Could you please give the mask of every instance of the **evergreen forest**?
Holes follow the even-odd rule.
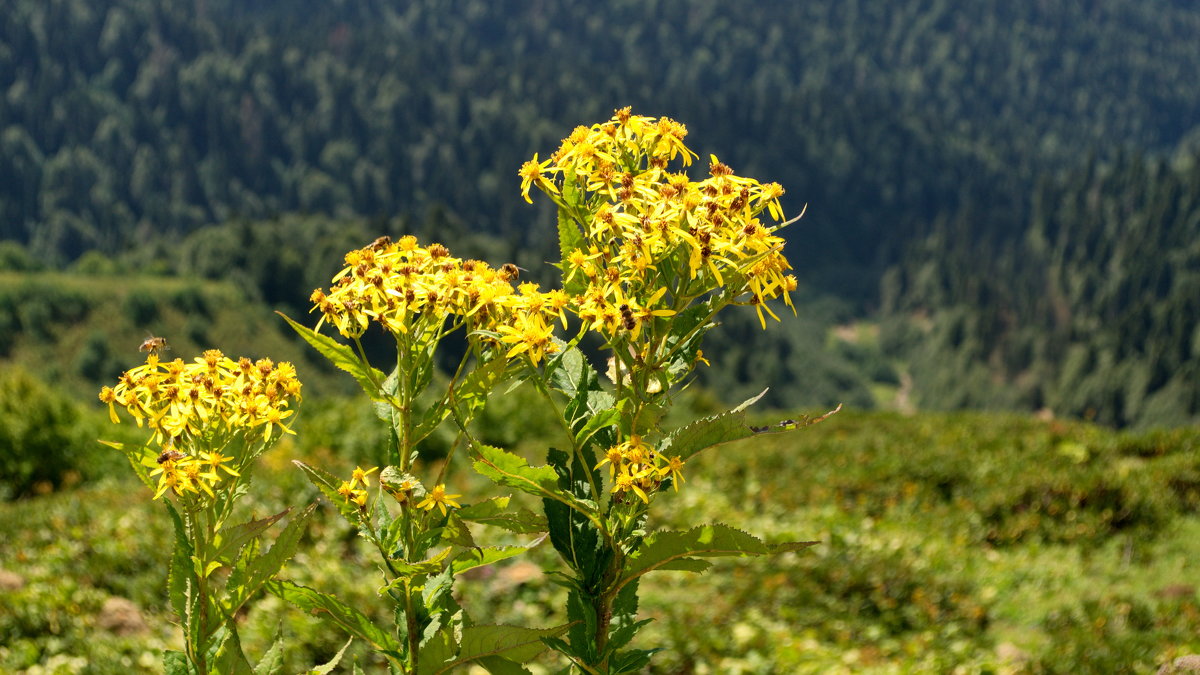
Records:
[[[791,230],[788,254],[804,287],[801,315],[764,350],[744,350],[754,322],[731,321],[719,346],[737,367],[709,377],[710,386],[741,394],[768,375],[775,406],[844,402],[865,406],[1039,409],[1120,426],[1188,423],[1200,416],[1200,341],[1195,304],[1200,144],[1200,10],[1183,1],[1096,0],[1065,3],[841,2],[761,2],[754,11],[714,0],[579,2],[240,0],[12,0],[0,23],[0,263],[11,269],[76,269],[236,280],[249,300],[298,311],[349,244],[400,231],[460,242],[474,253],[512,258],[537,279],[554,257],[551,212],[516,199],[516,169],[535,152],[548,152],[575,124],[604,119],[620,106],[684,121],[703,147],[744,173],[784,184],[788,214],[807,212]],[[12,304],[0,308],[0,350],[30,333]]]

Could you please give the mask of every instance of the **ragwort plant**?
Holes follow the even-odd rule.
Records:
[[[570,661],[564,672],[605,674],[641,671],[655,650],[628,647],[644,622],[637,619],[638,582],[653,570],[703,571],[710,556],[755,556],[802,548],[806,543],[769,544],[723,524],[700,525],[686,532],[654,531],[648,522],[652,504],[683,484],[687,461],[702,449],[749,436],[807,426],[824,417],[759,428],[746,426],[744,405],[668,432],[660,426],[673,398],[706,359],[699,345],[719,312],[730,305],[752,306],[765,329],[774,299],[791,308],[789,293],[797,288],[777,232],[784,226],[779,185],[743,178],[712,156],[707,178],[695,182],[670,164],[689,166],[696,155],[684,145],[685,127],[671,120],[634,116],[626,107],[606,123],[577,128],[548,160],[531,159],[520,170],[523,197],[536,187],[557,205],[563,288],[544,292],[531,283],[513,289],[517,268],[454,259],[440,243],[422,247],[411,236],[394,243],[385,238],[349,254],[331,289],[312,294],[321,325],[333,325],[349,345],[287,320],[306,340],[357,380],[392,430],[391,465],[382,470],[373,497],[368,489],[374,469],[357,469],[347,481],[306,465],[304,471],[378,552],[384,566],[384,594],[395,604],[395,629],[383,629],[335,597],[287,582],[272,582],[272,589],[301,607],[321,613],[386,656],[397,673],[438,673],[472,661],[495,673],[527,672],[521,665],[548,646]],[[523,547],[479,547],[465,523],[494,524],[522,534],[546,530],[566,569],[554,577],[568,589],[567,625],[541,629],[473,625],[450,593],[456,573],[519,553]],[[549,448],[546,466],[530,466],[524,458],[473,439],[470,423],[491,390],[512,378],[531,382],[561,423],[563,448]],[[506,512],[507,497],[466,504],[446,492],[443,474],[455,450],[429,483],[413,475],[423,439],[447,420],[456,426],[477,471],[498,484],[540,497],[545,516]],[[418,404],[432,380],[435,349],[446,336],[460,330],[470,346],[447,386],[427,405]],[[371,367],[359,338],[370,323],[379,323],[395,340],[398,359],[390,375]],[[577,345],[590,333],[604,344],[604,379]],[[554,336],[556,325],[568,330],[572,316],[576,329],[567,341]]]
[[[267,529],[287,515],[288,509],[271,517],[233,524],[235,505],[248,491],[255,460],[291,431],[286,424],[293,414],[292,403],[300,400],[301,385],[290,362],[231,360],[217,350],[209,350],[189,363],[181,359],[161,363],[157,352],[165,345],[154,345],[145,363],[124,373],[114,387],[102,387],[99,398],[108,405],[112,423],[120,423],[119,408],[151,433],[141,446],[107,443],[125,452],[136,474],[164,505],[174,525],[175,539],[168,581],[168,595],[183,632],[185,651],[164,653],[164,671],[173,674],[194,674],[251,672],[238,637],[237,615],[294,554],[312,506],[291,518],[268,551],[263,551],[261,541]],[[256,672],[275,673],[281,664],[283,644],[279,640],[260,660]]]
[[[559,579],[568,587],[568,631],[543,641],[570,660],[572,670],[596,675],[641,671],[655,650],[626,648],[647,620],[637,620],[638,580],[654,569],[702,571],[709,556],[753,556],[803,548],[805,543],[768,544],[723,524],[700,525],[688,531],[654,531],[649,520],[652,505],[682,484],[687,461],[704,448],[762,433],[798,428],[824,419],[791,420],[768,428],[750,428],[744,421],[745,410],[757,397],[729,411],[667,432],[660,426],[673,397],[700,363],[709,365],[699,345],[720,311],[731,305],[753,306],[764,329],[768,318],[779,319],[768,303],[777,299],[790,308],[796,281],[783,254],[781,186],[738,176],[712,155],[706,179],[695,181],[669,167],[677,161],[687,168],[696,156],[684,143],[686,127],[670,119],[635,116],[625,107],[605,123],[576,128],[546,161],[535,156],[520,169],[524,197],[536,186],[557,206],[563,283],[568,311],[580,321],[575,336],[542,365],[528,359],[524,376],[533,382],[562,421],[564,449],[549,449],[547,467],[529,467],[523,459],[498,449],[477,445],[476,469],[498,483],[542,497],[551,540],[568,569]],[[606,356],[605,384],[576,346],[588,332],[600,336]]]
[[[346,481],[299,461],[298,465],[376,552],[384,578],[380,594],[393,604],[394,626],[379,626],[356,608],[330,594],[286,581],[272,582],[271,590],[297,606],[319,614],[352,636],[366,640],[399,674],[445,672],[472,660],[491,668],[514,668],[546,649],[541,639],[563,631],[472,624],[452,594],[454,580],[461,572],[517,555],[529,546],[478,546],[467,522],[495,525],[520,534],[545,532],[545,520],[532,512],[507,512],[508,498],[494,498],[467,505],[446,490],[445,473],[488,393],[529,363],[539,363],[559,348],[551,338],[554,321],[563,321],[567,296],[561,291],[541,292],[535,284],[514,285],[519,269],[509,264],[495,270],[484,262],[455,258],[441,243],[421,247],[411,235],[393,241],[386,237],[345,255],[346,267],[334,277],[331,289],[313,291],[314,309],[322,314],[314,331],[287,319],[294,329],[332,362],[352,374],[373,402],[378,415],[390,428],[389,465],[378,473],[375,492],[369,489],[378,469],[357,467]],[[432,477],[420,478],[418,461],[423,443],[439,426],[452,419],[461,434]],[[372,367],[360,338],[372,323],[380,325],[394,340],[396,358],[389,375]],[[446,387],[432,395],[437,348],[455,333],[466,337],[467,348]],[[349,343],[340,343],[318,332],[323,325],[333,326]]]

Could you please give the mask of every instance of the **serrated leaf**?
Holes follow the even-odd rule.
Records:
[[[381,629],[373,623],[371,619],[356,609],[342,602],[334,596],[285,580],[273,580],[265,583],[265,589],[274,595],[311,614],[336,625],[351,636],[364,640],[377,650],[397,657],[401,655],[402,647],[388,630]]]
[[[442,573],[443,563],[449,555],[452,549],[448,547],[430,559],[417,562],[393,561],[391,565],[392,570],[401,578],[410,578],[419,575],[430,575]]]
[[[545,376],[551,387],[565,394],[569,400],[564,412],[573,427],[578,425],[582,419],[602,412],[612,408],[615,402],[611,394],[603,390],[599,383],[599,376],[579,348],[556,339],[555,343],[559,346],[559,354],[548,362],[545,372]]]
[[[553,638],[566,632],[567,625],[546,629],[534,629],[514,626],[492,625],[464,627],[458,653],[453,660],[442,663],[439,668],[431,672],[438,674],[452,672],[454,668],[475,661],[482,663],[484,659],[497,658],[515,665],[531,660],[546,649],[545,639]],[[496,671],[485,665],[491,672],[521,672],[521,670],[503,670],[508,665],[493,661],[502,670]]]
[[[467,549],[479,548],[470,530],[462,519],[458,516],[456,512],[451,512],[444,527],[439,542],[449,544]]]
[[[755,432],[745,423],[746,409],[767,394],[765,390],[758,395],[727,411],[695,421],[668,434],[658,451],[665,456],[677,456],[685,460],[702,450],[717,445],[753,436]]]
[[[417,670],[417,675],[433,675],[442,671],[444,666],[455,661],[455,655],[458,649],[458,645],[454,638],[452,628],[445,626],[441,626],[435,621],[426,631],[420,645],[420,658]]]
[[[244,544],[259,535],[290,512],[290,507],[277,514],[258,520],[254,520],[235,526],[226,526],[221,528],[214,543],[216,547],[214,559],[231,565],[235,556]]]
[[[397,416],[397,412],[394,406],[385,399],[373,401],[372,405],[376,415],[379,419],[393,425]],[[389,396],[395,396],[398,390],[399,374],[399,365],[393,369],[381,383],[381,389],[383,393]]]
[[[183,519],[169,501],[163,501],[172,519],[175,538],[168,578],[168,592],[170,603],[185,628],[191,625],[189,615],[194,589],[194,576],[190,574],[192,550]]]
[[[308,519],[316,508],[315,502],[292,518],[268,551],[250,561],[244,571],[237,569],[229,576],[227,583],[227,609],[230,615],[234,613],[261,589],[265,583],[276,575],[285,563],[294,556]]]
[[[617,675],[623,673],[642,672],[649,662],[652,655],[662,649],[657,649],[643,650],[639,649],[617,652],[612,658],[610,664],[610,673]]]
[[[379,386],[385,379],[385,374],[360,360],[349,346],[338,342],[330,337],[320,334],[296,322],[281,312],[276,312],[307,342],[335,366],[353,376],[363,390],[374,401],[386,401],[381,392]]]
[[[558,476],[550,466],[531,467],[524,458],[499,448],[482,444],[477,444],[478,459],[473,463],[476,471],[498,484],[514,488],[541,497],[557,495]]]
[[[547,499],[543,501],[551,542],[562,558],[577,571],[583,584],[590,588],[602,577],[614,553],[585,509],[571,507],[562,502]],[[591,467],[595,457],[589,457],[586,465],[574,454],[551,448],[548,453],[549,464],[559,476],[559,491],[575,497],[580,505],[590,494],[592,481],[598,482],[595,472]],[[592,480],[587,479],[590,473]]]
[[[282,634],[278,634],[276,639],[254,668],[254,675],[277,675],[282,671],[284,660],[284,640]]]
[[[457,575],[467,570],[487,565],[519,555],[542,543],[544,536],[527,545],[520,545],[476,548],[468,549],[455,558],[452,563],[453,574]]]
[[[620,421],[620,413],[615,409],[610,408],[599,412],[590,416],[584,425],[576,434],[576,444],[583,447],[598,431],[607,427],[615,425]]]
[[[595,596],[587,595],[579,588],[572,588],[568,593],[568,642],[558,645],[549,642],[554,638],[548,638],[547,644],[566,655],[581,659],[586,663],[595,663],[599,658],[595,641],[598,625],[598,619],[592,599]]]
[[[253,675],[253,670],[244,653],[236,631],[226,629],[211,665],[213,672],[231,675]]]
[[[541,532],[546,532],[547,525],[544,517],[528,509],[522,509],[511,512],[506,510],[510,501],[510,497],[497,497],[465,507],[456,511],[456,515],[462,520],[501,528],[514,533],[523,534]]]
[[[780,544],[767,544],[747,533],[721,524],[702,525],[687,531],[667,531],[652,533],[645,538],[636,556],[632,557],[626,567],[618,588],[632,582],[643,574],[689,558],[702,557],[737,556],[741,557],[766,555],[802,549],[816,544],[818,542],[788,542]]]

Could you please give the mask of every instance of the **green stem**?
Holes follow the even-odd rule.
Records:
[[[196,573],[195,562],[191,561],[193,566],[190,573],[196,580],[198,599],[199,616],[189,615],[185,631],[187,636],[186,643],[190,658],[195,665],[198,673],[208,674],[207,651],[208,634],[206,629],[209,608],[208,583],[203,571],[207,563],[203,555],[205,549],[203,531],[208,525],[199,521],[200,513],[189,508],[184,510],[187,517],[187,526],[190,531],[194,556],[200,560],[200,574]]]

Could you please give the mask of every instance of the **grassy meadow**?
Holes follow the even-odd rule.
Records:
[[[1200,647],[1200,610],[1195,587],[1200,548],[1200,430],[1123,434],[1082,423],[998,414],[901,414],[845,410],[813,428],[721,446],[693,459],[681,490],[656,504],[659,518],[673,528],[706,521],[728,522],[771,540],[819,541],[809,550],[764,560],[720,562],[703,575],[666,571],[643,582],[642,612],[655,620],[644,640],[667,647],[652,662],[655,673],[1139,673]],[[0,504],[0,672],[55,673],[159,672],[161,649],[179,646],[163,594],[170,548],[170,522],[150,494],[115,464],[80,484]],[[362,403],[329,400],[306,402],[296,436],[266,455],[251,507],[258,516],[318,499],[290,460],[303,459],[344,474],[357,463],[374,462],[379,432]],[[479,570],[459,588],[464,605],[476,623],[511,622],[550,626],[560,621],[562,591],[540,571],[555,555],[547,543],[529,555]],[[285,568],[285,577],[342,595],[367,612],[385,611],[375,596],[379,576],[352,531],[326,506],[312,521],[299,555]],[[242,640],[253,659],[281,632],[289,642],[285,672],[302,672],[331,658],[345,642],[342,636],[270,596],[255,602],[243,618]],[[480,425],[480,435],[536,457],[542,447],[556,441],[548,420],[523,417],[523,390],[495,400]],[[447,482],[469,502],[497,489],[459,464]],[[112,437],[123,430],[102,425],[103,412],[88,408],[78,422]],[[356,659],[370,673],[378,666],[363,647],[352,644],[342,665]],[[76,462],[101,462],[108,450],[99,447]],[[530,666],[536,673],[555,671],[549,657]],[[706,413],[703,396],[686,406]]]

